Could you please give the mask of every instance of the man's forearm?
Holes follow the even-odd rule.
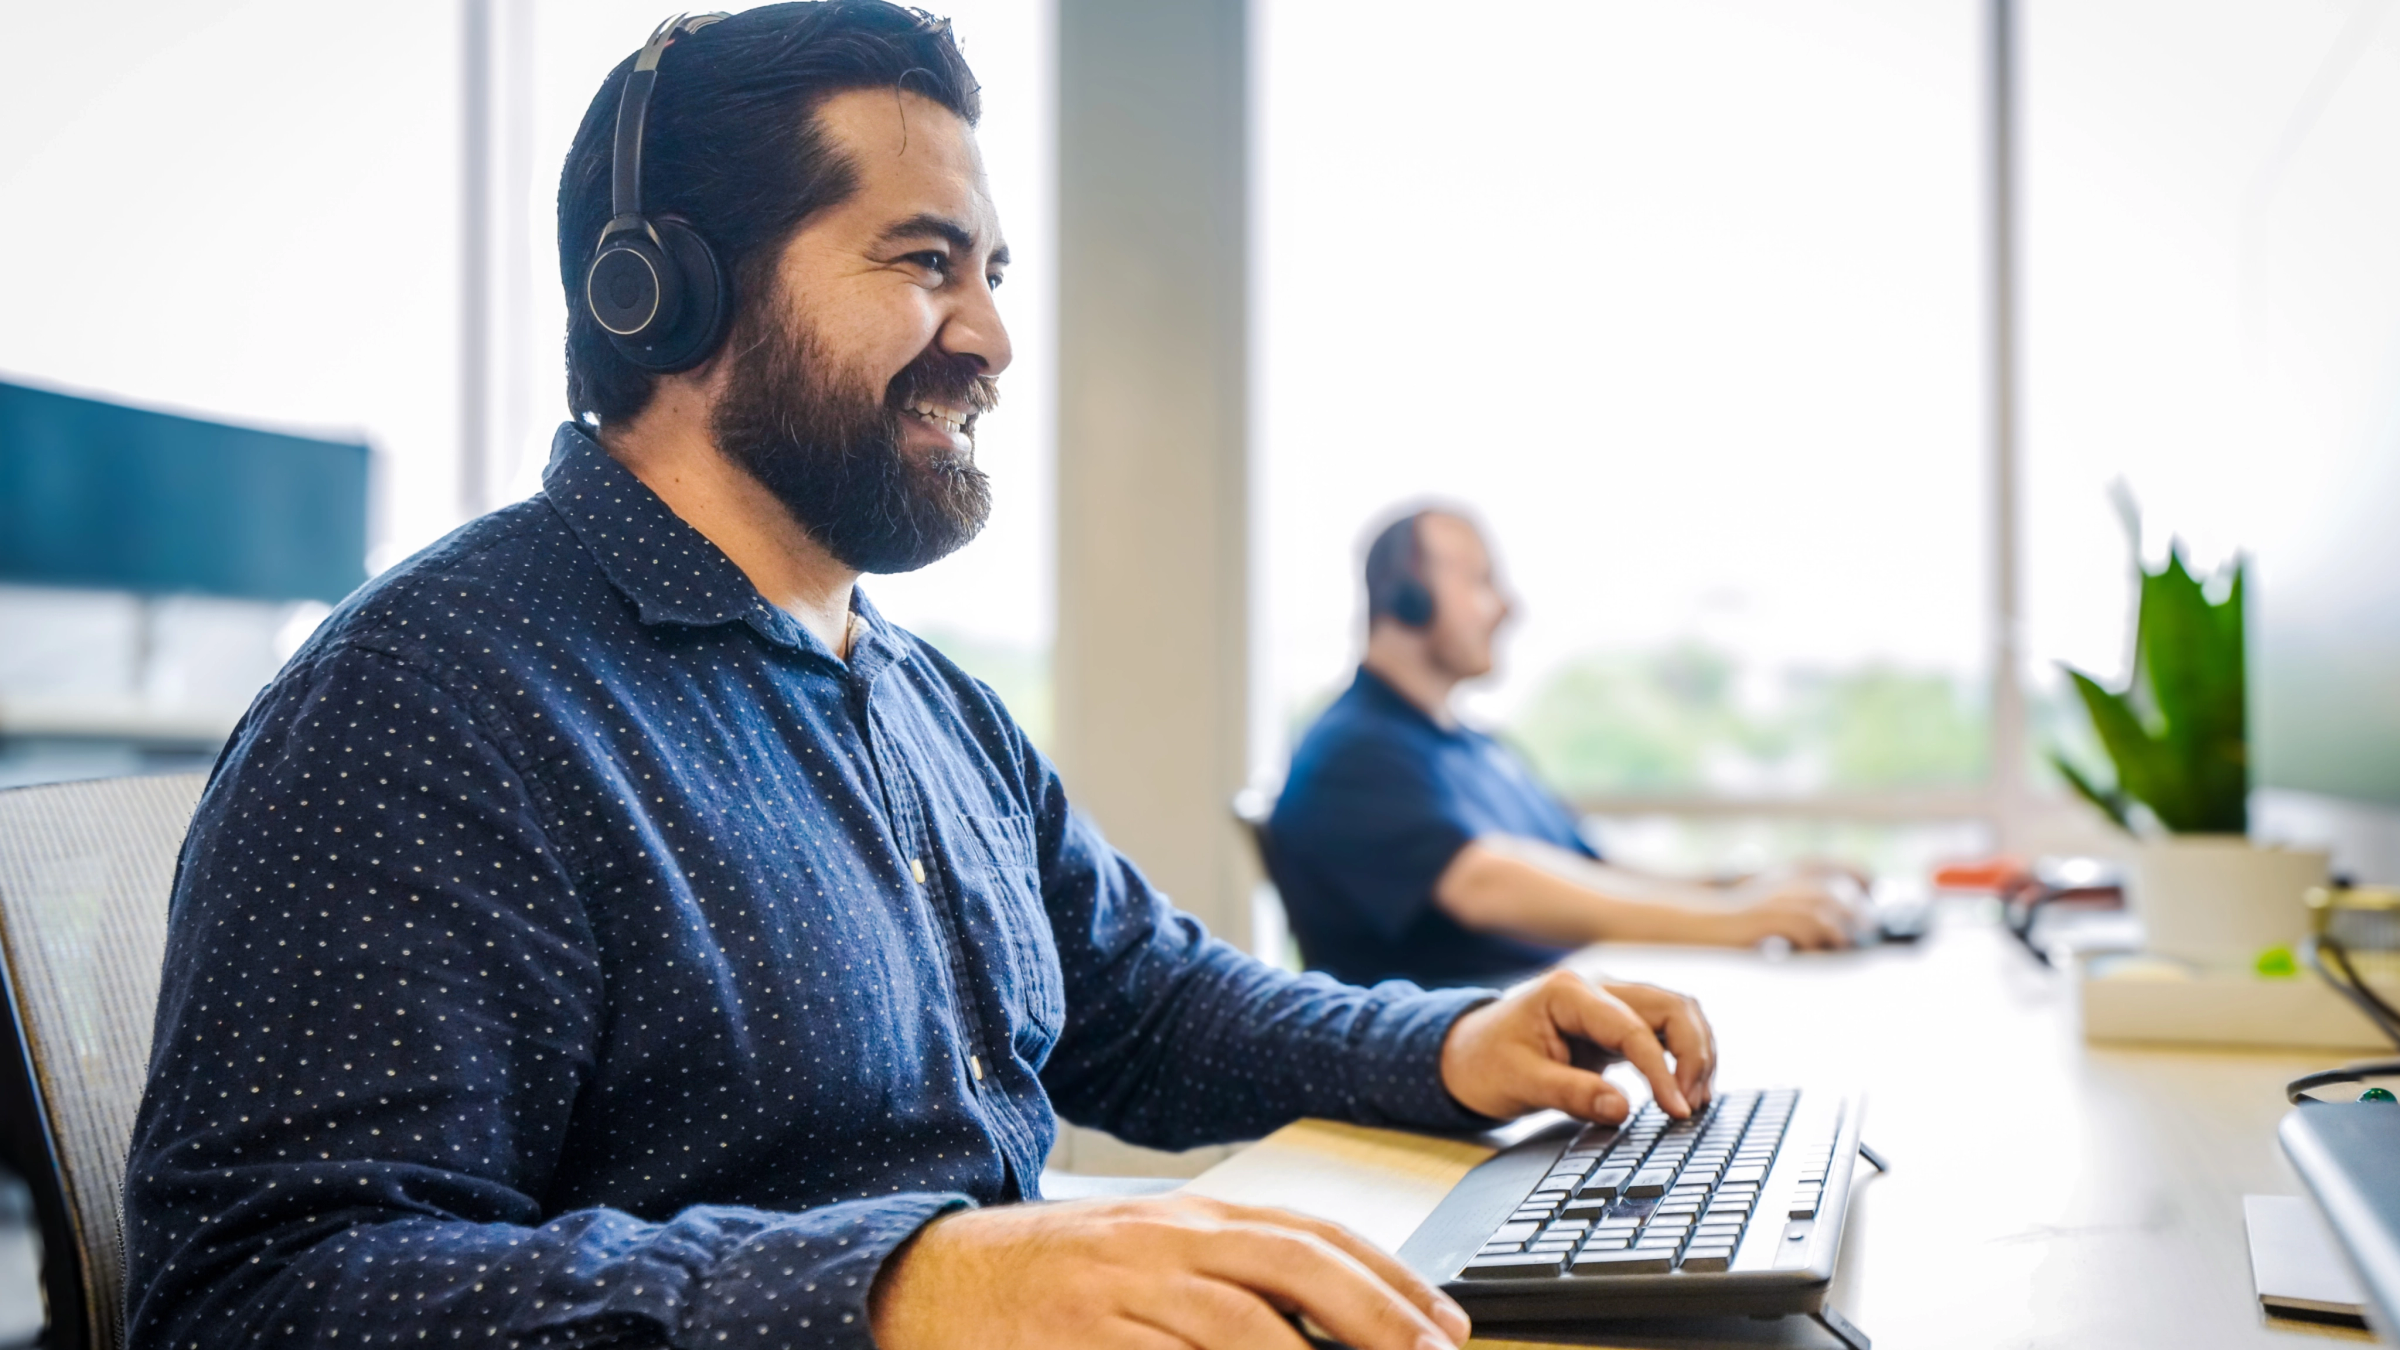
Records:
[[[1559,945],[1581,945],[1597,941],[1719,943],[1737,940],[1736,919],[1712,888],[1652,876],[1598,862],[1535,841],[1493,836],[1468,844],[1437,880],[1435,902],[1468,927],[1502,931]]]

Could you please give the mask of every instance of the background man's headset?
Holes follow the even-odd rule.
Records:
[[[1419,530],[1425,512],[1416,512],[1388,526],[1370,548],[1370,570],[1383,592],[1379,605],[1370,606],[1377,612],[1386,613],[1406,627],[1421,629],[1430,625],[1434,614],[1434,599],[1424,580]]]
[[[585,274],[584,298],[587,309],[625,359],[647,372],[668,373],[689,369],[704,361],[719,342],[732,307],[729,281],[708,243],[688,223],[670,216],[652,218],[642,212],[641,159],[647,111],[663,54],[677,39],[730,16],[723,13],[675,16],[662,23],[638,53],[623,85],[615,128],[611,175],[611,218],[602,231]]]

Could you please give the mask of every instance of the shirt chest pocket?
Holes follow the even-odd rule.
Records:
[[[1019,1057],[1039,1068],[1062,1029],[1065,1010],[1060,958],[1042,897],[1031,822],[1026,816],[965,816],[959,870],[961,886],[978,927],[987,927],[986,959],[1000,999],[1010,1017],[1012,1045]]]

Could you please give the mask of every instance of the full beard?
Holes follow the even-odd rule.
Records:
[[[717,447],[780,500],[809,535],[844,565],[866,574],[911,572],[952,553],[978,535],[990,512],[989,482],[969,450],[934,449],[918,455],[902,445],[903,410],[922,399],[980,414],[997,405],[997,385],[975,358],[929,348],[891,381],[881,397],[863,381],[843,380],[812,330],[770,317],[740,325],[728,343],[728,382],[710,421]]]

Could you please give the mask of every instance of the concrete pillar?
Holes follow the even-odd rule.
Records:
[[[1247,947],[1252,869],[1228,814],[1228,799],[1248,778],[1249,654],[1247,403],[1247,33],[1245,0],[1058,0],[1059,363],[1055,687],[1057,760],[1073,797],[1150,878],[1220,935]],[[1102,1170],[1081,1144],[1064,1162],[1086,1171]]]

